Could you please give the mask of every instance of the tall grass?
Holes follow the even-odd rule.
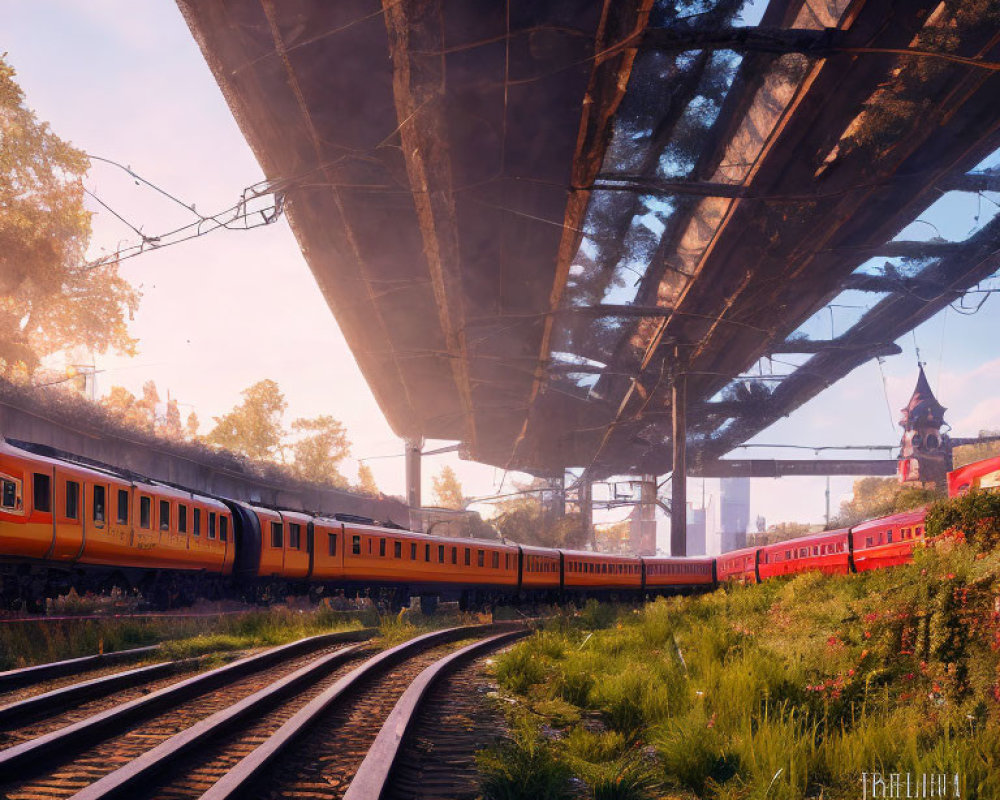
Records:
[[[201,617],[150,617],[10,622],[0,622],[0,669],[10,669],[46,662],[161,643],[166,657],[178,658],[214,652],[280,644],[315,634],[363,627],[373,623],[369,613],[344,613],[321,607],[310,611],[283,609]]]
[[[496,675],[513,717],[534,734],[530,751],[538,764],[540,749],[575,775],[577,796],[604,797],[668,796],[750,800],[851,799],[859,797],[862,772],[959,773],[964,798],[1000,798],[1000,616],[993,605],[1000,594],[1000,554],[971,548],[958,540],[919,550],[912,565],[857,575],[829,577],[813,573],[750,587],[733,586],[699,597],[660,599],[641,610],[591,603],[578,613],[568,612],[496,660]]]

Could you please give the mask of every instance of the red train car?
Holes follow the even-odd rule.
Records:
[[[714,559],[709,557],[645,557],[641,559],[645,570],[645,588],[650,591],[670,589],[682,589],[695,587],[706,588],[713,586],[715,582],[713,565]]]
[[[719,582],[734,581],[747,584],[757,583],[757,555],[760,548],[756,547],[748,547],[721,554],[717,559],[717,578]]]
[[[956,497],[975,490],[992,491],[1000,491],[1000,457],[995,457],[966,465],[948,473],[948,483],[949,497]]]
[[[758,572],[761,580],[773,577],[813,570],[818,570],[826,574],[847,574],[850,570],[849,529],[832,530],[780,542],[762,547],[759,559]]]
[[[904,564],[912,560],[914,546],[918,541],[923,540],[925,531],[924,525],[925,511],[905,512],[861,523],[851,529],[853,560],[856,571],[862,571]]]

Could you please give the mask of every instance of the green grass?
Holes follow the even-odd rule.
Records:
[[[1000,616],[993,607],[1000,590],[1000,554],[971,547],[959,539],[918,551],[913,565],[857,575],[828,577],[813,573],[751,587],[732,586],[701,596],[658,600],[639,610],[589,602],[579,613],[566,613],[497,659],[495,672],[517,735],[484,759],[515,757],[520,781],[528,775],[559,776],[574,797],[650,797],[791,800],[852,800],[860,795],[861,772],[959,772],[965,798],[1000,798]],[[497,769],[483,773],[495,782]]]
[[[321,608],[303,611],[279,608],[242,614],[181,618],[86,619],[0,623],[0,669],[9,669],[103,652],[109,652],[162,643],[163,655],[169,658],[184,658],[215,652],[222,652],[277,645],[315,634],[371,626],[378,620],[373,612],[347,613]]]

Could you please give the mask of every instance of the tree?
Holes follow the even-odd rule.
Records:
[[[358,462],[358,488],[363,492],[375,496],[381,495],[376,483],[371,469],[365,462]]]
[[[926,488],[922,486],[901,484],[894,478],[867,477],[855,481],[852,499],[841,504],[840,514],[831,521],[831,527],[845,527],[862,521],[921,507],[945,496],[943,490]]]
[[[197,438],[198,432],[200,425],[200,421],[196,413],[193,410],[188,416],[186,420],[184,434],[186,438],[194,440],[193,439]]]
[[[971,463],[1000,455],[1000,440],[996,441],[985,442],[955,447],[953,455],[955,468]],[[979,430],[979,437],[987,437],[1000,436],[1000,430]]]
[[[22,369],[31,375],[43,356],[78,344],[101,353],[111,349],[134,355],[136,341],[127,334],[127,321],[138,306],[139,294],[119,275],[117,262],[89,268],[83,261],[91,233],[90,214],[85,210],[82,177],[90,166],[86,155],[60,139],[25,106],[23,92],[14,80],[15,72],[0,56],[0,128],[3,137],[0,158],[0,371],[9,374]]]
[[[813,526],[804,523],[794,522],[782,522],[774,524],[759,532],[748,536],[748,544],[756,546],[771,544],[807,535],[814,530]]]
[[[108,395],[100,399],[99,404],[110,412],[116,415],[126,424],[139,429],[145,429],[147,421],[142,410],[138,405],[136,396],[122,386],[112,386]]]
[[[165,436],[172,439],[179,439],[183,438],[183,430],[179,408],[176,398],[169,398],[166,405],[166,410],[163,424],[160,432]]]
[[[630,525],[628,521],[624,521],[608,525],[595,526],[595,537],[597,544],[597,548],[600,552],[625,554],[631,552]]]
[[[551,490],[550,486],[545,480],[535,479],[525,486],[514,483],[515,487],[522,493],[499,504],[493,525],[505,539],[523,544],[574,549],[584,546],[586,535],[580,514],[557,514],[544,501]]]
[[[465,501],[461,485],[453,469],[446,464],[432,480],[433,489],[436,503],[439,507],[455,509],[463,509]]]
[[[283,436],[282,417],[287,404],[276,382],[268,378],[253,384],[242,392],[243,401],[230,412],[220,417],[214,417],[215,426],[205,438],[207,443],[258,461],[273,461],[277,459]]]
[[[294,470],[302,478],[318,482],[325,482],[340,486],[346,486],[347,482],[338,469],[339,462],[349,454],[350,446],[344,426],[330,415],[322,415],[311,419],[296,419],[292,424],[292,430],[302,437],[293,444]]]
[[[142,416],[143,422],[143,427],[151,433],[155,433],[156,427],[156,407],[160,400],[158,391],[154,381],[151,380],[144,382],[142,389],[142,397],[136,402],[136,406],[139,410]]]

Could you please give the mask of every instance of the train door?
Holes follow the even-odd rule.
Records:
[[[86,498],[83,489],[83,481],[80,474],[57,467],[55,471],[55,533],[48,558],[59,561],[71,561],[77,558],[83,550],[85,539]]]

